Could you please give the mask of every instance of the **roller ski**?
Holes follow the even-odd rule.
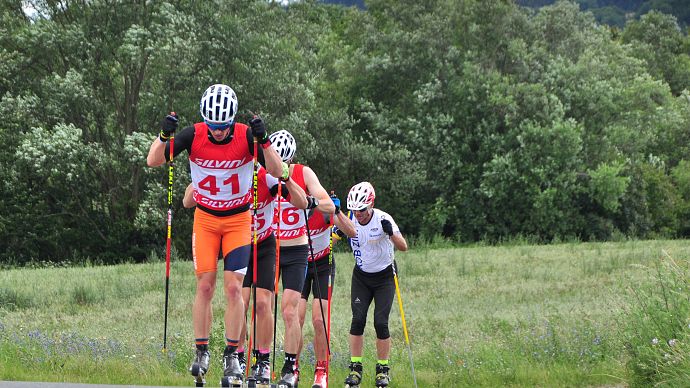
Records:
[[[376,368],[375,387],[387,387],[390,382],[389,369],[390,369],[388,365],[383,365],[377,364]]]
[[[236,352],[228,353],[226,352],[223,357],[223,370],[224,368],[223,376],[221,379],[221,386],[226,387],[241,388],[243,384],[243,374],[242,369],[239,362],[238,356]]]
[[[210,354],[208,350],[198,350],[197,348],[195,357],[189,370],[192,376],[194,376],[195,386],[198,387],[204,387],[205,383],[206,383],[205,376],[209,368]]]
[[[317,361],[315,368],[314,382],[311,388],[327,388],[326,361]]]
[[[349,374],[345,380],[345,388],[360,388],[361,381],[362,377],[362,364],[359,362],[350,362],[350,370]]]

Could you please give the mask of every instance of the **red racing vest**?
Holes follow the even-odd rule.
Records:
[[[253,157],[249,151],[247,137],[246,139],[247,126],[239,123],[234,124],[232,141],[221,145],[212,143],[207,136],[208,126],[203,122],[194,124],[195,133],[189,156],[191,174],[194,191],[194,199],[198,205],[216,211],[225,212],[249,204],[251,200],[251,190],[253,174]]]
[[[273,222],[275,203],[274,198],[270,192],[270,187],[278,183],[277,179],[267,174],[266,169],[262,166],[260,166],[257,174],[258,196],[258,203],[256,216],[257,222],[257,226],[258,242],[262,241],[270,235],[273,231]],[[269,183],[269,180],[274,181]]]
[[[313,214],[309,217],[308,222],[310,235],[312,242],[314,257],[309,254],[308,259],[310,261],[318,260],[327,256],[330,252],[330,244],[331,228],[333,225],[333,216],[329,216],[330,223],[326,223],[326,216],[318,210],[314,209]]]
[[[287,200],[281,197],[277,199],[281,201],[280,206],[280,214],[277,215],[277,222],[280,222],[279,237],[282,240],[288,240],[297,238],[306,235],[306,222],[304,210],[296,207]],[[304,190],[307,195],[309,194],[304,181],[303,171],[304,166],[300,164],[294,164],[291,179]]]

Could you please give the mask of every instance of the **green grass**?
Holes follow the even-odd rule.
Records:
[[[635,241],[616,243],[568,243],[544,246],[524,245],[428,249],[419,246],[406,253],[398,253],[400,285],[419,387],[480,386],[556,386],[563,387],[628,385],[631,381],[630,354],[626,350],[626,315],[636,306],[633,290],[655,284],[649,268],[662,257],[662,250],[680,261],[690,259],[690,243],[679,241]],[[164,262],[94,267],[14,269],[0,271],[0,380],[64,381],[86,383],[166,385],[191,385],[187,369],[192,356],[191,306],[195,285],[191,261],[172,262],[167,353],[161,352],[163,326]],[[349,254],[337,253],[338,264],[333,303],[332,384],[339,386],[346,376],[349,357],[347,341],[350,322],[349,293],[352,260]],[[395,302],[390,321],[393,348],[391,356],[393,386],[410,387],[412,379],[398,306]],[[214,323],[211,336],[212,366],[208,379],[215,385],[220,378],[220,356],[223,345],[223,292],[219,286],[214,303]],[[365,333],[364,386],[372,385],[375,363],[372,312]],[[307,343],[301,357],[303,384],[311,383],[313,355],[311,345]],[[305,333],[308,342],[314,332],[308,324]],[[283,337],[279,320],[278,346],[280,350]]]

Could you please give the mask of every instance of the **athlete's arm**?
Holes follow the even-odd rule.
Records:
[[[196,203],[193,197],[193,191],[194,193],[193,185],[190,183],[186,188],[182,203],[185,208],[191,208],[196,206]]]
[[[399,231],[390,236],[390,239],[393,243],[395,248],[400,251],[407,251],[408,247],[405,239]]]
[[[334,223],[337,228],[348,237],[352,238],[356,237],[356,230],[352,221],[341,211],[337,214],[335,214],[334,219]]]
[[[271,175],[275,177],[281,177],[282,173],[282,160],[273,147],[269,146],[265,148],[260,144],[258,146],[258,152],[257,159],[261,165],[265,167],[266,171]],[[253,143],[254,139],[250,127],[247,127],[247,138],[250,154],[254,154],[253,147]]]
[[[287,179],[289,180],[285,182],[280,182],[275,184],[270,188],[270,192],[271,196],[277,195],[278,187],[279,183],[281,186],[281,195],[284,199],[288,200],[291,204],[300,209],[305,209],[308,203],[306,197],[306,195],[303,189],[291,179]],[[276,181],[278,180],[274,178],[270,175],[267,175],[267,180],[269,176]]]
[[[302,188],[292,179],[288,179],[285,183],[285,185],[289,194],[288,200],[291,204],[300,209],[306,209],[308,202],[307,204],[306,194]]]
[[[320,183],[318,178],[311,168],[305,166],[303,170],[304,181],[307,188],[308,192],[318,200],[318,206],[315,208],[325,214],[333,214],[335,211],[335,206],[327,192]]]
[[[169,142],[162,142],[157,136],[151,144],[147,159],[147,165],[150,167],[156,167],[164,164],[169,158]],[[179,134],[174,137],[174,156],[176,156],[184,150],[190,151],[194,136],[194,126],[184,128]]]

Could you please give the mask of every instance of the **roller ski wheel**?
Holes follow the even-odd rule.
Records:
[[[378,388],[384,388],[389,386],[390,380],[389,371],[390,369],[388,365],[383,365],[377,364],[376,369],[375,386]]]

